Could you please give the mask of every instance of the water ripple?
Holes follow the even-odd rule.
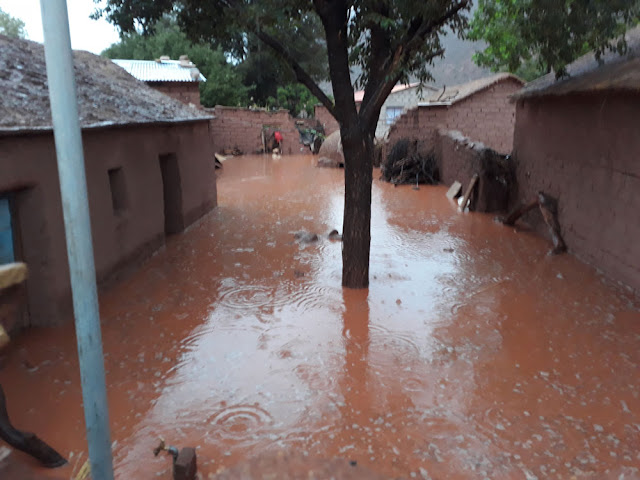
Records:
[[[231,437],[238,438],[247,436],[264,427],[273,424],[273,418],[270,413],[265,410],[256,403],[252,405],[246,404],[240,404],[228,406],[223,405],[221,409],[208,418],[208,423],[217,428],[215,432],[223,437]]]

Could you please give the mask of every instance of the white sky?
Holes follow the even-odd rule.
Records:
[[[92,0],[67,0],[72,48],[76,50],[86,50],[98,54],[113,43],[117,42],[119,38],[117,30],[103,18],[96,21],[88,18],[97,6]],[[0,8],[11,15],[24,21],[28,39],[42,43],[43,37],[40,4],[40,0],[0,0]]]

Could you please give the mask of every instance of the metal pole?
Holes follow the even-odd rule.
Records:
[[[45,43],[45,55],[64,219],[72,292],[88,447],[93,480],[114,480],[113,471],[102,344],[87,189],[84,159],[76,93],[66,0],[40,0]]]

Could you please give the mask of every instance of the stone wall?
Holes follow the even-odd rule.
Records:
[[[516,93],[522,86],[516,79],[508,78],[450,105],[439,105],[419,106],[412,109],[398,119],[389,130],[388,143],[392,145],[401,138],[418,139],[420,151],[432,150],[435,146],[439,129],[456,130],[474,141],[482,142],[488,147],[504,154],[511,152],[513,144],[513,134],[515,122],[515,104],[510,101],[510,96]]]
[[[640,291],[640,223],[638,217],[640,210],[640,136],[638,132],[638,120],[640,116],[640,94],[610,92],[522,100],[518,102],[513,154],[517,165],[518,199],[527,202],[540,190],[558,199],[560,225],[570,252],[601,269],[609,276]],[[538,212],[534,211],[525,218],[539,233],[548,236],[547,228]]]

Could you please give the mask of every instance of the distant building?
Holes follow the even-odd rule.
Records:
[[[111,60],[116,64],[126,70],[129,74],[153,88],[186,104],[200,106],[200,97],[199,84],[207,80],[185,54],[178,60],[171,60],[167,55],[155,60],[140,60],[118,59]]]
[[[419,141],[421,151],[432,150],[436,143],[439,129],[458,131],[475,142],[482,142],[488,147],[505,154],[511,152],[515,119],[515,105],[510,101],[510,97],[521,89],[525,82],[513,75],[501,73],[460,85],[441,88],[419,103],[395,121],[388,134],[388,141],[391,146],[402,137]]]
[[[418,105],[418,103],[431,96],[438,88],[424,84],[420,90],[420,83],[413,83],[408,85],[400,84],[395,86],[382,106],[375,133],[375,138],[382,138],[386,136],[390,127],[395,121],[399,117],[409,109]],[[358,107],[362,103],[364,96],[364,91],[357,91],[354,95],[355,102]]]
[[[571,252],[602,270],[611,277],[628,285],[640,293],[640,213],[640,26],[627,32],[628,53],[624,56],[608,51],[599,62],[593,53],[584,56],[567,67],[568,77],[557,81],[553,73],[531,82],[514,97],[517,101],[514,149],[520,200],[528,201],[540,190],[559,199],[559,218],[565,240]],[[527,219],[541,233],[546,234],[547,227],[536,214]]]
[[[74,52],[74,61],[87,179],[97,279],[102,282],[116,278],[119,273],[140,261],[164,244],[167,235],[181,231],[216,205],[216,184],[208,117],[202,110],[189,107],[152,89],[132,77],[109,60],[84,52]],[[54,139],[52,129],[43,46],[37,43],[0,36],[0,156],[0,262],[23,261],[29,266],[29,277],[25,285],[26,303],[18,293],[7,300],[19,303],[12,318],[1,315],[7,299],[0,300],[0,320],[16,327],[32,325],[51,325],[71,318],[71,292]]]

